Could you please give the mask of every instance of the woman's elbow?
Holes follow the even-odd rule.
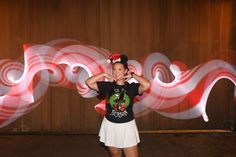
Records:
[[[86,79],[85,82],[86,85],[88,85],[88,79]]]
[[[151,86],[151,82],[149,81],[148,80],[145,86],[146,90],[148,90]]]
[[[146,91],[150,88],[151,84],[151,83],[152,82],[148,81],[143,85],[143,89],[142,87],[143,91]]]
[[[85,83],[89,88],[91,85],[91,84],[88,78],[86,81],[85,79]]]

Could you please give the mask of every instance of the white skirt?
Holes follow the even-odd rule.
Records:
[[[103,121],[102,122],[99,134],[100,138],[100,142],[104,143],[106,146],[110,146],[118,148],[122,148],[131,147],[137,145],[140,141],[139,135],[135,120],[129,121],[131,122],[121,123],[115,123],[111,122],[104,117]]]

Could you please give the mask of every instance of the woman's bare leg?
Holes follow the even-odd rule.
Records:
[[[128,147],[123,149],[124,151],[125,157],[138,157],[138,146],[136,145],[137,146]]]
[[[122,153],[122,149],[114,147],[109,147],[109,152],[111,157],[121,157]]]

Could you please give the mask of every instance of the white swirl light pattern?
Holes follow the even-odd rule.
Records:
[[[72,89],[76,89],[81,96],[88,98],[97,96],[97,92],[89,89],[85,84],[85,80],[91,76],[103,72],[111,72],[111,66],[106,61],[110,54],[107,50],[79,42],[75,40],[60,39],[55,40],[43,45],[24,45],[24,63],[13,61],[6,59],[0,60],[0,127],[3,127],[11,123],[21,116],[29,112],[42,102],[44,96],[49,86],[60,86]],[[236,87],[236,67],[222,60],[213,60],[198,66],[192,69],[187,69],[183,63],[177,62],[171,63],[167,57],[160,53],[152,53],[147,57],[142,65],[137,61],[133,60],[129,60],[129,69],[138,74],[142,74],[152,82],[150,90],[141,96],[135,98],[134,110],[136,116],[141,116],[151,111],[155,111],[164,116],[176,119],[190,119],[202,116],[205,121],[209,121],[205,110],[208,96],[215,83],[220,79],[225,78],[231,80]],[[95,106],[97,112],[104,115],[105,111],[105,99]],[[236,89],[235,87],[234,100],[236,103]],[[137,81],[131,78],[130,82]]]

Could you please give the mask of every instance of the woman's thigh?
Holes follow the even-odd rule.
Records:
[[[122,153],[122,149],[114,147],[109,147],[109,152],[111,157],[121,157]]]
[[[128,147],[123,149],[124,151],[125,157],[138,157],[138,146],[136,145],[137,146]]]

